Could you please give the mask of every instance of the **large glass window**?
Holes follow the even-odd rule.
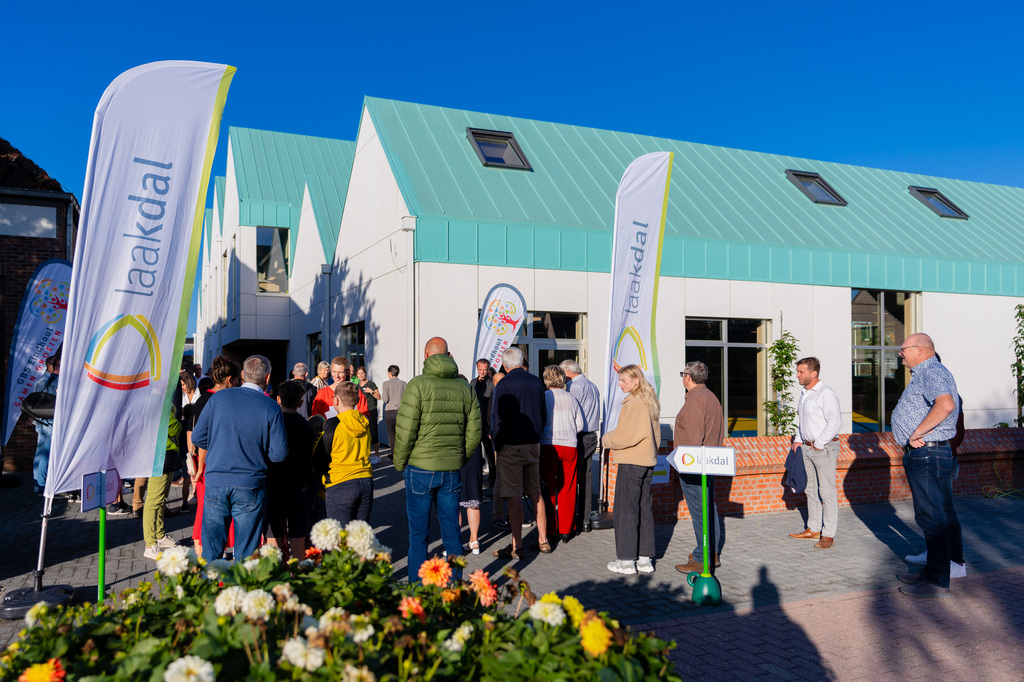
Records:
[[[532,373],[540,376],[545,366],[559,364],[566,359],[578,362],[586,374],[587,369],[586,360],[585,315],[578,313],[548,312],[534,312],[529,315],[513,344],[521,349]]]
[[[707,386],[721,401],[725,415],[726,434],[730,437],[754,436],[766,433],[766,423],[762,404],[767,395],[766,358],[767,352],[768,323],[762,320],[748,319],[713,319],[687,318],[685,322],[686,361],[701,361],[709,367]]]
[[[257,227],[257,244],[256,263],[258,286],[258,291],[262,293],[288,293],[289,237],[287,228]]]
[[[900,347],[909,333],[908,324],[912,295],[904,292],[852,289],[851,294],[852,320],[852,414],[854,433],[889,431],[892,412],[907,382],[907,374],[898,357]]]
[[[321,332],[307,335],[307,357],[306,362],[309,372],[309,378],[316,376],[317,370],[317,366],[322,360],[322,349]]]
[[[6,235],[22,237],[53,238],[57,237],[57,208],[50,206],[39,206],[4,203],[0,203],[0,235]]]
[[[353,375],[360,366],[365,366],[366,362],[365,355],[365,322],[361,321],[352,324],[346,325],[341,328],[342,332],[342,340],[343,354],[349,361],[352,366],[352,371]]]

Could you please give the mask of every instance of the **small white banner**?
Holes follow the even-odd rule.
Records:
[[[726,476],[735,477],[735,449],[730,447],[678,446],[669,456],[669,462],[678,473],[697,474],[706,473],[707,475]]]
[[[525,301],[521,293],[510,284],[498,284],[489,291],[481,311],[473,360],[469,367],[474,371],[476,360],[486,359],[497,372],[502,365],[501,354],[510,347],[523,323],[527,314]]]
[[[22,301],[13,335],[7,370],[7,396],[6,408],[3,414],[3,445],[8,442],[21,415],[20,408],[24,399],[33,391],[44,374],[46,361],[61,345],[65,329],[68,298],[72,270],[71,263],[62,259],[52,259],[41,264],[30,279]]]

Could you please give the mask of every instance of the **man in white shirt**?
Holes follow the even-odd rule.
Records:
[[[791,539],[818,539],[815,547],[825,549],[832,548],[838,521],[838,507],[836,483],[836,464],[840,449],[837,438],[841,425],[841,410],[838,396],[835,391],[819,380],[820,362],[816,357],[807,357],[797,361],[797,378],[803,388],[798,406],[799,428],[792,445],[793,451],[802,446],[803,460],[807,475],[806,491],[808,514],[807,526],[803,532],[790,534]]]

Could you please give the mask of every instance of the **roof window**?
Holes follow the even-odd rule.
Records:
[[[970,217],[940,192],[937,189],[909,186],[908,189],[910,193],[928,207],[928,208],[941,217],[955,219],[967,219]]]
[[[472,128],[467,128],[465,133],[483,165],[528,170],[533,170],[517,142],[513,133]]]
[[[800,191],[815,203],[842,206],[846,206],[848,202],[818,173],[790,170],[786,169],[786,176]]]

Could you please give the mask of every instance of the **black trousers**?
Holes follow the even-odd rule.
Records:
[[[576,514],[574,528],[575,532],[581,532],[585,522],[590,519],[592,508],[592,477],[591,472],[593,457],[597,449],[598,440],[596,431],[578,433],[577,450],[577,491]]]
[[[613,518],[617,560],[635,561],[641,556],[654,558],[655,554],[655,542],[651,487],[653,468],[621,463],[617,468],[613,514]]]
[[[391,411],[387,410],[384,413],[384,419],[388,434],[389,442],[389,446],[393,449],[395,445],[395,431],[398,411],[396,410]]]

